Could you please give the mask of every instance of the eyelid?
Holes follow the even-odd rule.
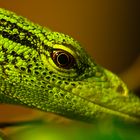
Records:
[[[53,45],[53,47],[52,51],[58,49],[64,50],[65,51],[69,53],[76,59],[77,57],[76,53],[74,52],[75,51],[66,46],[58,44],[54,44],[56,45]]]

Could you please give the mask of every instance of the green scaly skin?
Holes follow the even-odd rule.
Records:
[[[52,112],[69,118],[87,122],[94,122],[94,120],[99,120],[112,117],[116,117],[131,122],[140,122],[140,99],[135,95],[129,92],[125,84],[114,74],[94,62],[87,54],[78,42],[71,37],[62,33],[54,32],[46,28],[40,26],[29,21],[25,18],[18,16],[14,13],[0,8],[0,102],[5,103],[21,105],[41,110],[47,112]],[[74,58],[72,66],[66,67],[58,66],[51,55],[59,50],[60,50],[65,53],[71,54],[72,58]]]

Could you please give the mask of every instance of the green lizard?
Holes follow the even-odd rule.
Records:
[[[46,28],[40,26],[29,21],[25,18],[18,16],[14,13],[0,8],[0,103],[4,103],[22,105],[48,112],[53,112],[60,115],[73,119],[92,123],[96,120],[106,119],[112,117],[116,117],[122,120],[133,122],[140,122],[140,99],[128,90],[126,85],[114,74],[97,64],[91,59],[78,42],[71,37],[62,33],[54,32]]]

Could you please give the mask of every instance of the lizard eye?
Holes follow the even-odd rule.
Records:
[[[52,59],[57,66],[61,68],[69,69],[73,67],[75,63],[75,59],[69,52],[59,49],[55,49],[51,54]]]

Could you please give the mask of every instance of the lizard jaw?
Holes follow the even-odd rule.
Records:
[[[128,120],[133,120],[137,122],[140,122],[140,99],[136,96],[134,94],[130,93],[127,87],[120,78],[113,74],[109,71],[108,70],[104,70],[104,74],[105,73],[107,77],[107,81],[105,82],[99,81],[101,82],[95,82],[92,80],[94,77],[87,79],[87,81],[84,81],[74,89],[73,88],[72,93],[95,105],[99,107],[101,112],[103,111],[106,114],[112,114],[112,116],[116,116],[127,119]]]

